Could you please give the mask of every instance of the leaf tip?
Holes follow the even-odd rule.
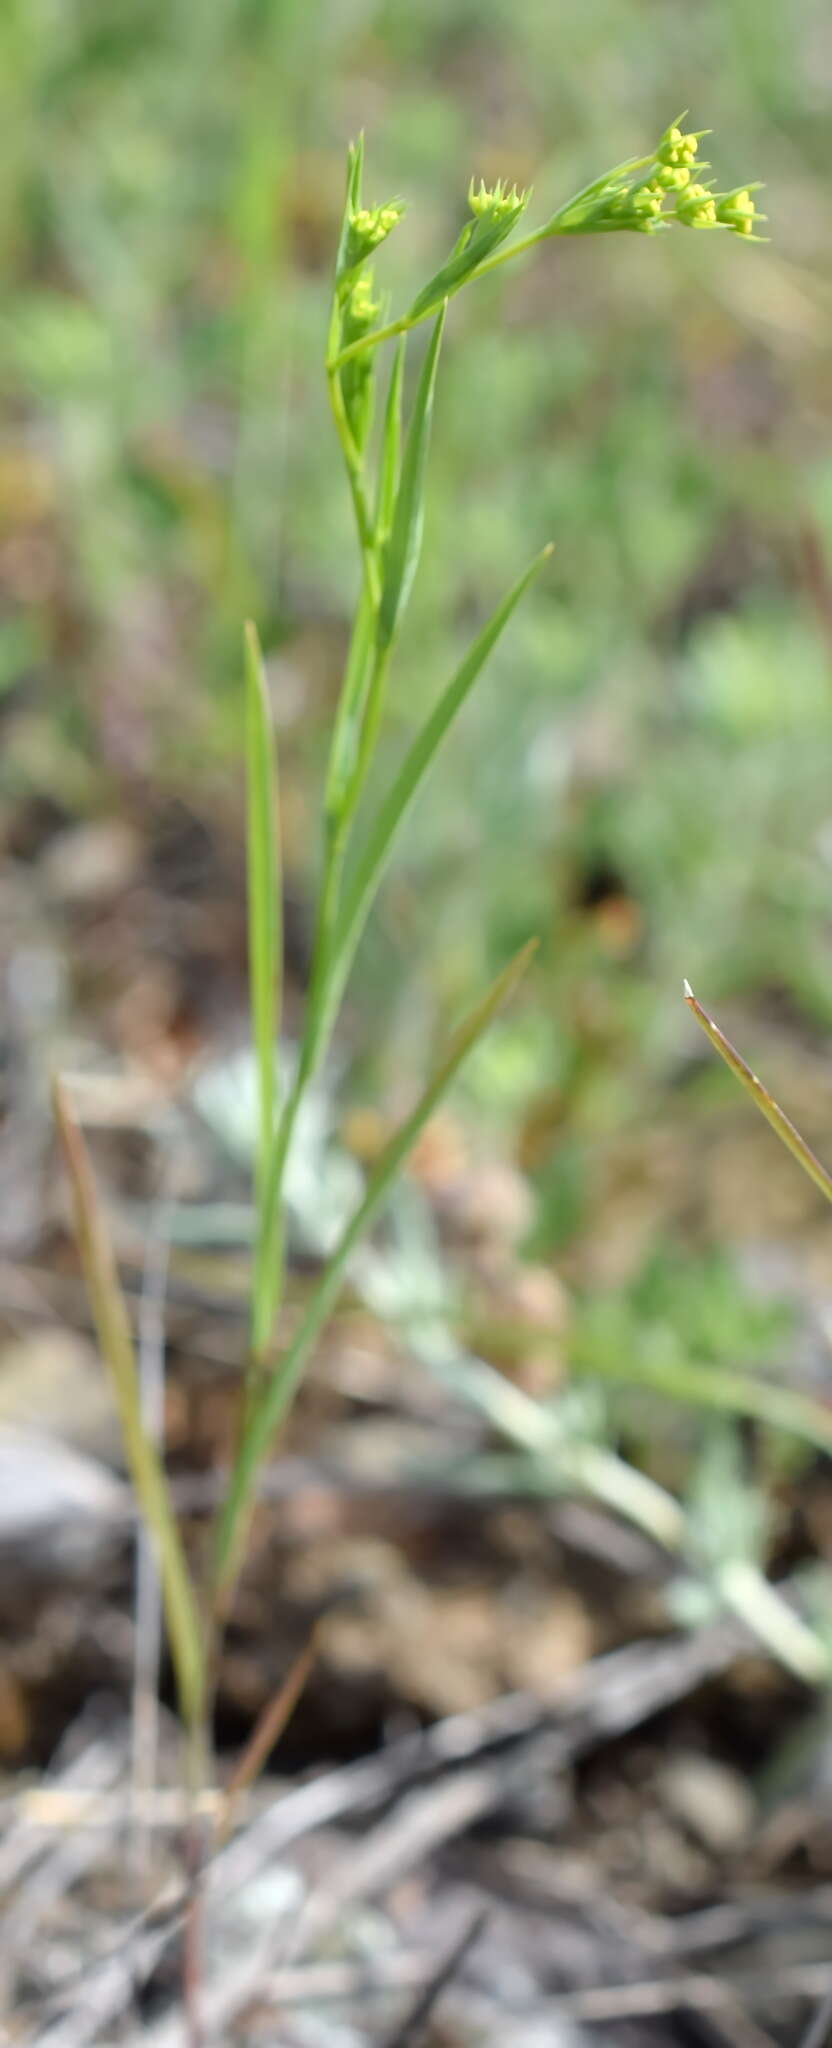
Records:
[[[65,1080],[58,1069],[53,1069],[49,1082],[51,1104],[58,1137],[67,1159],[73,1155],[77,1126]]]

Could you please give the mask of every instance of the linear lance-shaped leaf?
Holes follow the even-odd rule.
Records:
[[[531,563],[491,615],[415,737],[370,826],[368,835],[351,874],[347,877],[335,940],[319,1043],[323,1048],[334,1021],[352,963],[400,826],[449,729],[461,709],[526,590],[552,552],[551,543]]]
[[[467,1056],[516,987],[537,947],[533,939],[516,954],[456,1033],[445,1056],[409,1116],[388,1141],[368,1181],[364,1197],[348,1223],[307,1304],[294,1338],[268,1380],[263,1382],[233,1468],[217,1534],[216,1583],[220,1595],[227,1592],[238,1562],[246,1512],[251,1508],[258,1467],[290,1405],[311,1349],[335,1304],[353,1248],[372,1226],[406,1157]]]
[[[526,207],[530,192],[503,194],[501,187],[499,203],[468,221],[448,258],[417,296],[409,310],[408,319],[414,323],[425,317],[444,300],[454,295],[509,236]]]
[[[348,145],[345,201],[336,260],[336,279],[340,280],[345,270],[350,233],[351,219],[360,207],[363,166],[364,138],[362,132],[356,142]]]
[[[382,433],[376,525],[379,541],[383,543],[388,537],[392,521],[399,478],[401,447],[402,392],[406,346],[406,335],[401,335],[397,343],[391,369]]]
[[[390,535],[384,553],[384,572],[378,623],[378,644],[382,650],[390,646],[400,614],[407,602],[418,563],[423,534],[425,477],[430,437],[437,366],[445,315],[444,305],[436,321],[422,367],[406,437]]]

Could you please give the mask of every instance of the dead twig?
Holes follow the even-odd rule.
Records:
[[[389,2037],[384,2048],[415,2048],[419,2037],[440,1996],[457,1975],[488,1922],[488,1910],[484,1909],[474,1914],[467,1927],[452,1945],[444,1959],[440,1961],[414,2001],[409,2012]]]
[[[827,2048],[832,2038],[832,1981],[829,1987],[816,2010],[800,2043],[800,2048]]]

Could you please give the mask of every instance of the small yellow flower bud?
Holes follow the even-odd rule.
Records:
[[[697,157],[700,135],[695,133],[684,133],[675,125],[668,128],[661,138],[657,151],[657,158],[660,164],[668,168],[677,169],[689,168]]]
[[[605,215],[622,226],[644,228],[661,215],[664,193],[660,190],[655,190],[653,184],[643,184],[636,187],[625,187],[599,211],[598,220],[600,225]]]
[[[674,167],[662,165],[659,169],[653,182],[665,191],[676,191],[684,189],[690,181],[690,170],[682,165]]]
[[[717,220],[738,234],[749,235],[753,233],[756,222],[764,217],[757,212],[751,190],[747,188],[741,188],[733,192],[716,195],[716,210]]]
[[[349,292],[345,310],[345,325],[349,326],[351,339],[356,338],[358,334],[368,331],[381,312],[381,303],[373,298],[372,274],[368,272],[356,279]]]
[[[518,215],[526,205],[529,193],[518,193],[516,185],[508,189],[500,178],[493,189],[486,188],[482,178],[477,189],[472,178],[469,186],[468,201],[471,212],[478,218],[488,218],[494,221],[499,221],[508,216]]]
[[[638,215],[656,217],[661,212],[662,204],[662,195],[654,193],[646,186],[632,193],[632,211]]]
[[[400,203],[394,201],[374,208],[358,208],[350,216],[344,267],[345,274],[355,269],[384,241],[401,219],[404,209]]]
[[[676,203],[676,218],[684,224],[693,227],[704,227],[717,225],[716,204],[706,187],[692,182],[680,195]]]

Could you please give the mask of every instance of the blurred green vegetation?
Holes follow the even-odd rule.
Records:
[[[390,759],[470,632],[544,540],[556,541],[554,564],[514,624],[436,774],[360,959],[354,1035],[384,1074],[425,1067],[425,1040],[531,931],[544,939],[526,1002],[481,1051],[466,1085],[479,1115],[517,1127],[540,1190],[539,1250],[589,1233],[607,1144],[649,1125],[683,1091],[687,1132],[733,1099],[726,1076],[707,1079],[678,990],[685,972],[706,998],[823,1043],[832,1021],[829,931],[832,594],[832,289],[827,246],[832,28],[823,0],[701,0],[698,6],[591,0],[578,10],[543,0],[387,0],[8,0],[0,18],[3,309],[0,315],[0,798],[72,820],[169,788],[210,820],[215,790],[239,787],[240,618],[254,614],[273,668],[288,805],[286,869],[298,895],[317,855],[313,809],[358,567],[320,371],[346,139],[365,127],[370,200],[402,195],[412,218],[377,266],[396,300],[423,281],[461,219],[470,173],[534,183],[541,211],[612,162],[646,147],[683,107],[712,128],[721,184],[762,176],[771,242],[760,248],[695,234],[554,244],[452,307],[438,399],[424,557],[391,690]]]

